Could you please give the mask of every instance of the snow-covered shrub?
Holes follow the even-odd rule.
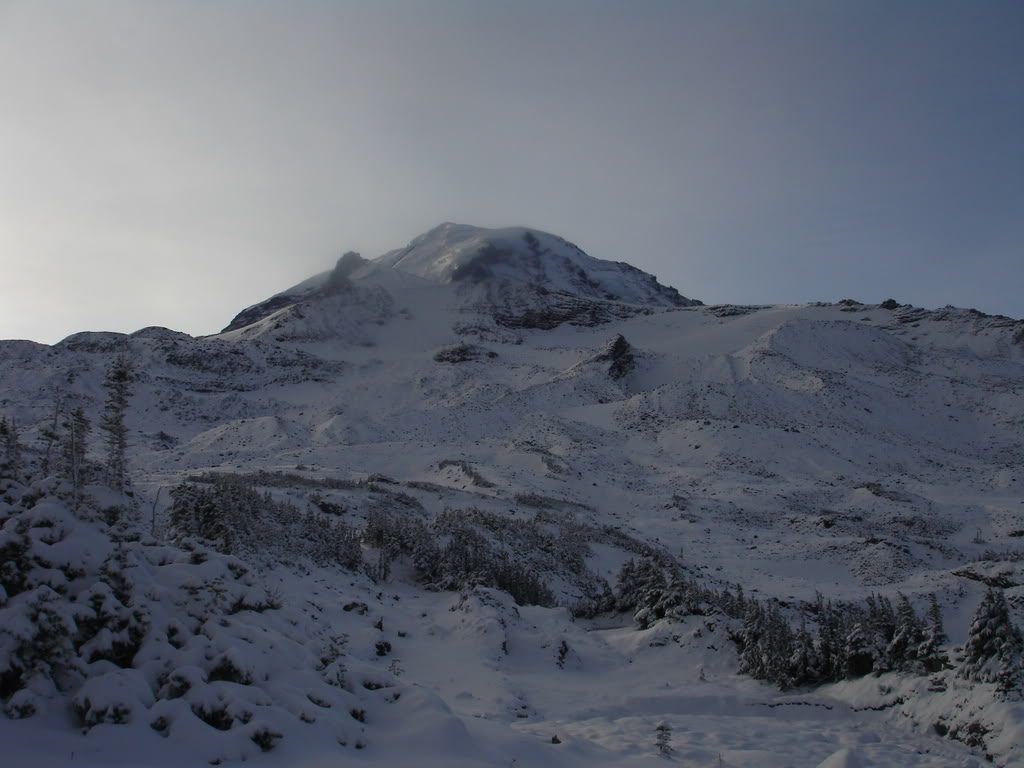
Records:
[[[7,555],[3,562],[3,599],[0,603],[0,711],[8,718],[30,717],[41,711],[72,710],[84,728],[143,723],[164,737],[183,743],[203,743],[219,750],[210,759],[247,758],[318,721],[315,708],[364,709],[360,696],[347,689],[346,637],[328,623],[306,618],[304,610],[283,608],[281,595],[257,582],[254,569],[236,557],[209,550],[192,538],[183,549],[140,536],[127,522],[110,529],[86,495],[75,509],[68,485],[48,481],[32,486],[9,487],[9,500],[0,502],[0,546]],[[338,743],[351,741],[348,731],[335,725]],[[368,664],[356,662],[359,676],[367,676]]]
[[[272,750],[283,736],[282,734],[273,730],[269,724],[265,723],[257,723],[252,725],[252,731],[250,738],[264,753]]]
[[[155,698],[143,675],[137,670],[116,669],[101,675],[89,678],[73,697],[73,706],[83,726],[90,727],[103,723],[116,724],[128,723],[140,712],[153,705]]]
[[[345,664],[342,660],[345,654],[345,648],[349,638],[344,635],[331,635],[326,638],[321,649],[318,668],[322,679],[327,683],[338,688],[345,688],[347,683]]]
[[[193,538],[203,541],[222,553],[290,557],[308,557],[319,565],[334,565],[353,570],[361,566],[362,558],[358,532],[348,524],[308,510],[304,512],[292,504],[276,500],[268,493],[260,493],[252,480],[242,475],[211,475],[203,478],[203,483],[182,483],[171,490],[172,504],[169,514],[170,533],[179,543]]]
[[[32,679],[37,676],[52,682],[59,688],[72,685],[80,668],[80,661],[76,655],[72,640],[76,632],[75,607],[50,587],[42,585],[20,594],[0,609],[0,697],[6,699],[27,686]]]
[[[220,681],[225,681],[243,685],[250,685],[253,681],[253,669],[249,662],[235,648],[229,648],[218,656],[214,661],[213,665],[208,674],[209,682]]]
[[[420,580],[434,589],[459,590],[474,586],[493,587],[509,593],[518,604],[555,605],[554,595],[536,574],[555,570],[555,564],[537,567],[537,556],[550,549],[550,545],[536,546],[533,551],[534,558],[519,557],[526,539],[540,539],[539,532],[526,524],[505,526],[503,532],[510,534],[499,542],[488,537],[486,533],[509,521],[476,509],[456,510],[448,509],[437,518],[433,526],[438,535],[437,543],[431,546],[420,545],[416,554],[416,566]],[[564,568],[564,562],[557,567]]]
[[[24,687],[11,696],[6,702],[3,711],[6,716],[11,719],[23,719],[33,716],[38,711],[40,704],[38,695],[33,691]]]

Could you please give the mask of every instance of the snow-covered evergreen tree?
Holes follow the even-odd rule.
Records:
[[[896,670],[919,671],[918,649],[923,639],[923,630],[921,622],[908,598],[901,593],[895,612],[895,625],[892,638],[886,647],[883,659],[878,668],[888,670]]]
[[[71,482],[76,507],[79,502],[82,487],[88,480],[86,457],[87,439],[91,431],[91,423],[83,409],[79,407],[72,411],[64,425],[64,430],[61,442],[61,475]]]
[[[872,594],[867,597],[865,601],[867,612],[865,625],[867,642],[865,651],[872,657],[872,672],[880,674],[891,670],[886,651],[895,632],[895,613],[889,600],[882,595]]]
[[[634,620],[640,628],[645,628],[658,619],[663,618],[665,614],[665,605],[662,601],[668,586],[663,570],[659,563],[654,558],[643,558],[638,564],[631,560],[624,564],[620,571],[616,588],[616,602],[620,611],[633,610]]]
[[[41,430],[41,436],[45,442],[45,447],[42,459],[41,469],[44,476],[49,474],[53,469],[53,449],[57,445],[60,435],[59,428],[64,408],[64,394],[58,389],[54,388],[51,393],[51,397],[49,421]]]
[[[935,672],[941,669],[946,660],[940,649],[942,645],[947,642],[948,638],[944,628],[942,611],[936,593],[931,593],[929,597],[929,607],[927,613],[927,618],[922,630],[922,637],[918,645],[916,657],[928,672]]]
[[[100,422],[100,427],[104,434],[106,453],[105,467],[107,484],[114,490],[123,493],[128,483],[127,458],[127,439],[128,431],[125,422],[125,418],[131,393],[130,387],[133,377],[132,367],[126,357],[120,356],[113,362],[106,375],[104,386],[108,392]]]
[[[1024,642],[1020,631],[1011,621],[1006,600],[1001,589],[988,588],[973,618],[964,650],[964,660],[957,672],[959,677],[979,682],[997,683],[1000,691],[1006,693],[1020,689],[1024,675],[1021,668],[1024,661]]]
[[[0,477],[16,478],[20,475],[22,467],[22,459],[20,439],[17,427],[13,420],[9,421],[5,418],[0,421]]]
[[[855,679],[869,674],[873,670],[876,649],[874,633],[866,617],[861,613],[852,624],[844,639],[843,659],[844,665],[844,674],[847,679]]]
[[[761,639],[761,655],[764,665],[766,678],[784,690],[794,686],[790,663],[795,651],[794,634],[778,603],[771,603],[765,615],[765,631]]]
[[[740,647],[740,657],[739,672],[758,679],[765,679],[767,670],[761,651],[761,642],[766,629],[765,613],[760,603],[755,600],[749,600],[747,604],[742,627],[736,637],[736,641]]]
[[[817,651],[814,646],[813,638],[807,628],[806,619],[802,614],[800,627],[793,640],[793,646],[789,661],[789,675],[794,686],[810,685],[817,681],[820,662]]]
[[[830,601],[826,601],[819,592],[816,597],[816,605],[815,612],[818,624],[817,639],[818,663],[815,676],[818,681],[826,681],[835,680],[842,678],[841,664],[842,650],[842,638],[843,634],[840,626],[838,613]]]

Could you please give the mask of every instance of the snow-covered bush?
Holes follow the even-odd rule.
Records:
[[[73,509],[70,485],[48,480],[31,486],[8,484],[8,501],[0,502],[0,551],[4,552],[0,609],[0,710],[9,718],[31,717],[41,711],[73,711],[84,728],[144,723],[162,736],[211,745],[210,732],[224,733],[225,753],[242,757],[274,748],[288,733],[317,721],[315,709],[367,709],[356,694],[348,689],[347,638],[324,624],[304,620],[302,611],[285,612],[280,595],[258,582],[252,568],[238,558],[205,548],[193,538],[184,549],[141,536],[128,522],[109,527],[90,500]],[[347,731],[339,730],[338,743],[350,741]]]
[[[169,513],[170,532],[176,541],[183,542],[195,538],[224,553],[274,555],[285,557],[308,557],[319,565],[335,565],[355,571],[362,563],[362,554],[357,531],[346,523],[309,510],[304,512],[292,504],[276,500],[268,492],[260,493],[254,483],[244,475],[212,476],[205,477],[203,483],[182,483],[171,490],[172,504]]]

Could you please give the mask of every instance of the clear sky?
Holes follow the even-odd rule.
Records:
[[[924,306],[959,305],[1024,318],[1024,3],[1017,0],[628,0],[366,0],[361,2],[296,0],[0,0],[0,338],[26,338],[51,343],[76,330],[131,330],[158,324],[195,334],[217,332],[238,310],[332,265],[349,248],[373,257],[444,221],[490,226],[527,225],[564,235],[595,257],[627,261],[707,304],[896,299]]]

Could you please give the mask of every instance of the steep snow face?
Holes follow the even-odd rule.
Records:
[[[582,298],[658,307],[694,306],[701,303],[681,296],[676,289],[661,285],[653,276],[624,263],[600,260],[589,256],[576,246],[560,237],[540,231],[519,227],[488,229],[465,225],[446,223],[414,239],[407,247],[387,253],[377,259],[378,263],[441,283],[473,284],[491,280],[525,284],[550,292],[565,293]]]

